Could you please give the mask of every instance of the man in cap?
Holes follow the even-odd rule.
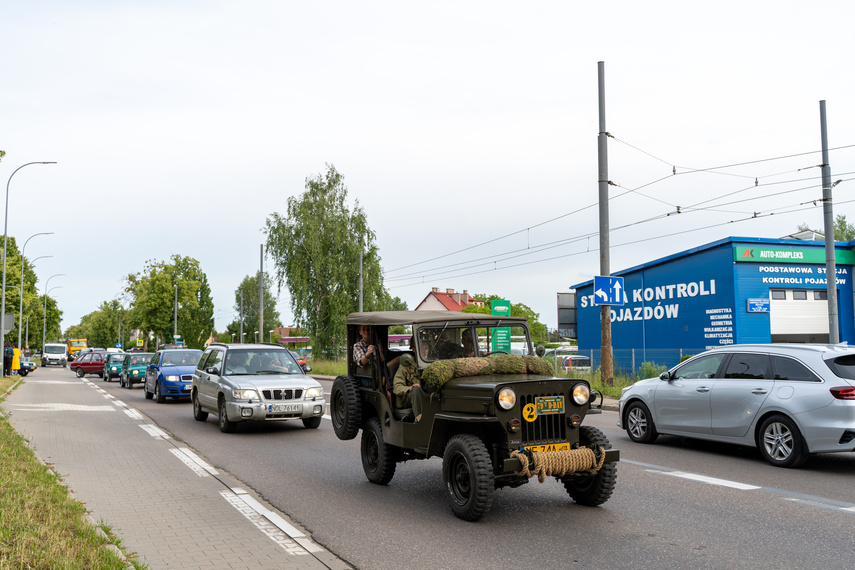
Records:
[[[399,409],[404,408],[411,407],[415,415],[415,421],[417,422],[421,419],[422,413],[422,402],[423,392],[420,385],[419,372],[416,366],[413,356],[405,353],[400,358],[400,365],[395,375],[393,385],[393,391],[396,397],[396,405]]]

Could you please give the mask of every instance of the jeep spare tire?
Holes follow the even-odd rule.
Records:
[[[333,383],[330,398],[330,415],[335,433],[340,440],[349,440],[355,438],[358,433],[362,423],[362,405],[356,379],[349,376],[338,376]]]

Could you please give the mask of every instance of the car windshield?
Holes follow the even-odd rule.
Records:
[[[288,351],[281,349],[266,349],[243,350],[230,350],[226,359],[225,375],[265,374],[303,374],[302,370]]]
[[[123,354],[114,353],[110,355],[109,360],[111,362],[121,362],[123,359],[125,355]]]
[[[483,356],[494,353],[516,354],[525,355],[530,354],[528,338],[526,329],[520,326],[498,327],[447,327],[422,327],[418,333],[418,348],[422,360],[429,362],[435,360],[450,359],[475,356]]]
[[[135,354],[130,357],[129,365],[143,365],[148,363],[151,357],[151,354]]]
[[[44,351],[48,354],[64,354],[66,350],[64,346],[56,346],[46,345]]]
[[[87,345],[86,341],[70,341],[69,343],[71,347],[86,347]]]
[[[202,354],[201,351],[171,351],[164,354],[162,366],[191,366],[195,367],[198,363]]]

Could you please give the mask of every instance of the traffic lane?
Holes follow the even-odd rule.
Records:
[[[163,427],[188,443],[215,465],[233,474],[312,532],[316,540],[358,567],[391,568],[412,562],[415,547],[424,565],[474,567],[501,561],[512,563],[536,555],[543,567],[562,567],[574,564],[598,567],[632,567],[641,564],[696,565],[714,567],[732,567],[749,563],[768,565],[770,560],[795,565],[821,562],[835,568],[835,541],[847,540],[852,513],[832,512],[761,493],[748,494],[732,489],[673,477],[641,465],[626,462],[620,465],[617,489],[612,499],[600,508],[587,508],[572,504],[560,484],[550,478],[543,484],[532,482],[517,489],[497,490],[491,512],[479,523],[466,523],[452,516],[446,502],[439,458],[400,464],[390,486],[368,484],[361,469],[358,439],[344,443],[336,439],[327,420],[316,430],[304,430],[293,423],[244,424],[236,434],[221,434],[212,420],[195,423],[188,403],[158,405],[143,399],[139,389],[139,405]],[[619,437],[615,413],[588,417],[589,422]],[[805,535],[812,541],[808,547],[800,547]],[[795,530],[791,520],[801,521]]]
[[[796,469],[790,469],[775,467],[767,463],[756,448],[671,436],[660,436],[653,444],[640,444],[632,441],[624,431],[617,427],[617,412],[605,413],[586,417],[585,423],[596,426],[605,433],[614,447],[620,449],[622,459],[654,464],[677,470],[682,470],[724,479],[730,479],[772,489],[779,489],[793,493],[800,493],[848,503],[855,502],[855,490],[847,482],[855,471],[855,452],[817,454],[811,455],[805,465]]]

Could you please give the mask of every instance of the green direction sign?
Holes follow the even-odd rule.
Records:
[[[511,350],[511,329],[507,327],[494,328],[491,351],[503,351],[510,354]],[[511,317],[511,305],[510,301],[504,300],[491,300],[491,315],[500,316]]]
[[[777,263],[826,264],[825,248],[777,247],[750,247],[738,246],[733,248],[734,262]],[[855,251],[835,249],[835,263],[845,265],[855,265]]]

